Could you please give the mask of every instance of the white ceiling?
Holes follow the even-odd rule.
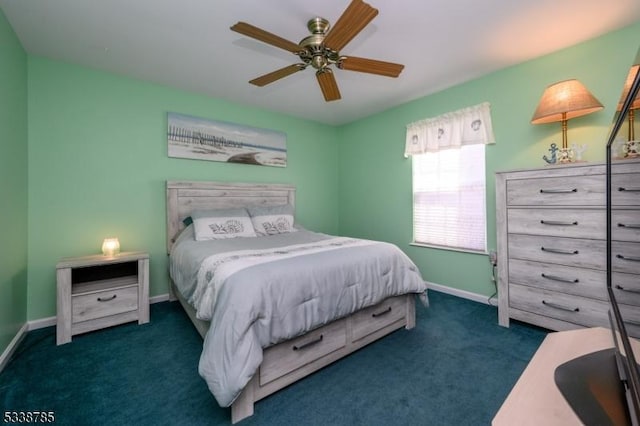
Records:
[[[343,99],[328,103],[324,101],[311,68],[261,88],[248,84],[250,79],[299,61],[293,54],[230,31],[229,27],[239,21],[244,21],[296,43],[308,35],[306,24],[311,17],[322,16],[334,24],[350,0],[0,0],[0,6],[28,53],[138,78],[189,91],[334,125],[346,123],[495,71],[601,35],[640,20],[640,0],[367,0],[380,14],[342,50],[341,54],[377,59],[405,64],[405,69],[398,79],[340,70],[335,72]]]

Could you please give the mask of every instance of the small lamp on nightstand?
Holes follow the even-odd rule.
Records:
[[[565,163],[573,161],[574,156],[567,142],[567,120],[601,110],[605,107],[594,97],[584,85],[577,80],[572,79],[559,82],[551,85],[546,88],[535,111],[531,121],[532,124],[541,124],[561,121],[562,125],[562,148],[558,150],[558,162]]]
[[[103,255],[111,257],[117,255],[120,251],[120,246],[118,238],[105,238],[102,245],[102,249]]]

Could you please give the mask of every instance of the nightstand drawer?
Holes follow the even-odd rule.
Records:
[[[541,205],[548,206],[603,206],[605,202],[605,192],[606,184],[604,175],[599,174],[595,175],[570,176],[528,179],[516,179],[507,181],[506,200],[508,206],[526,205],[537,206]]]
[[[87,294],[75,295],[72,298],[72,322],[76,323],[126,312],[138,310],[138,286],[129,287],[106,290]]]
[[[508,211],[509,233],[568,237],[575,238],[606,239],[606,210],[566,209],[513,208]]]

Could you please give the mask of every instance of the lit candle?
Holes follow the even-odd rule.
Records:
[[[105,256],[113,256],[117,255],[120,251],[120,246],[118,238],[106,238],[103,242],[102,247],[102,251]]]

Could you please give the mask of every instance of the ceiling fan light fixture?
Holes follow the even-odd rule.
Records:
[[[325,68],[328,65],[327,60],[322,54],[317,54],[312,57],[311,64],[315,69],[321,70]]]

